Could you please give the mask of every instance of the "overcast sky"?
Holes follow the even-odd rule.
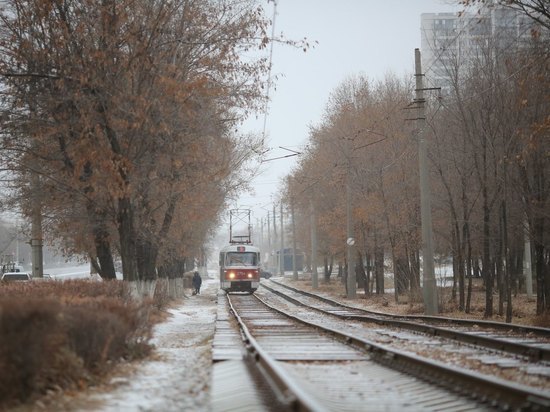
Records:
[[[275,32],[291,39],[300,39],[305,37],[312,42],[317,40],[315,47],[306,52],[275,44],[272,57],[272,73],[279,78],[270,93],[271,100],[266,121],[266,133],[271,151],[267,158],[283,156],[290,153],[278,148],[280,146],[299,151],[308,140],[309,126],[319,124],[331,92],[347,77],[354,74],[363,73],[372,81],[382,80],[389,71],[399,76],[414,75],[414,48],[420,48],[420,17],[422,13],[455,12],[462,9],[452,1],[444,0],[277,0],[275,24]],[[266,162],[262,167],[262,174],[254,180],[255,194],[245,193],[230,208],[252,208],[254,221],[267,215],[266,209],[270,210],[279,197],[280,180],[296,165],[296,157]],[[251,119],[245,123],[243,130],[262,132],[264,119],[262,115],[259,119]],[[272,18],[273,2],[264,1],[268,16]]]

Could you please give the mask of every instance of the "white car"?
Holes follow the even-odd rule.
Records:
[[[29,273],[25,272],[7,272],[3,274],[2,273],[1,281],[11,282],[12,281],[31,281],[32,279],[31,275]]]

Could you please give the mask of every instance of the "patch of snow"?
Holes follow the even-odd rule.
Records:
[[[107,384],[108,388],[94,390],[78,401],[77,410],[126,411],[210,411],[211,357],[211,348],[215,325],[217,293],[219,281],[205,278],[200,295],[185,298],[180,305],[170,310],[170,318],[155,327],[152,342],[156,347],[153,359],[142,362],[130,376],[115,378]]]

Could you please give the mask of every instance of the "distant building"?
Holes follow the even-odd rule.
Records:
[[[493,53],[518,48],[531,38],[531,30],[534,26],[533,22],[528,16],[510,8],[496,7],[482,8],[479,13],[422,13],[421,18],[421,38],[422,68],[427,80],[427,87],[442,87],[444,91],[449,89],[452,79],[458,71],[459,78],[461,73],[474,59],[485,58],[482,53],[486,52],[488,44],[492,46]]]
[[[292,248],[285,248],[283,252],[284,264],[284,271],[293,271],[293,260],[294,254]],[[303,251],[296,249],[296,271],[303,271],[305,255]],[[276,268],[280,268],[280,250],[276,251],[277,261],[278,263]]]

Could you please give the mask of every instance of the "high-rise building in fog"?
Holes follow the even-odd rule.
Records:
[[[440,87],[448,89],[457,71],[459,75],[474,61],[483,61],[489,57],[494,58],[496,52],[516,49],[530,39],[533,26],[533,21],[527,16],[509,8],[496,7],[483,9],[478,13],[425,13],[421,15],[421,48],[424,74],[425,73],[428,87]]]

